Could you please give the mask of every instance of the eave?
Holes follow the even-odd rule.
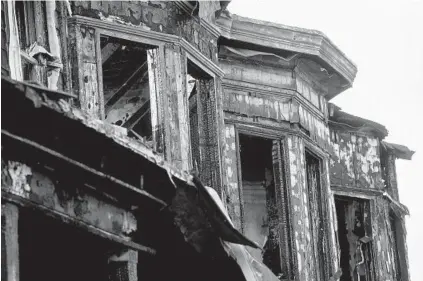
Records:
[[[221,36],[229,40],[239,41],[264,47],[290,51],[314,58],[324,66],[340,75],[345,82],[344,90],[351,87],[357,72],[357,67],[325,34],[319,31],[289,26],[233,15],[223,15],[215,21],[221,30]]]
[[[381,143],[383,148],[388,151],[395,155],[395,157],[406,160],[411,160],[413,155],[416,152],[409,149],[409,148],[403,145],[391,143],[383,141]]]
[[[368,134],[378,137],[381,139],[385,138],[388,134],[388,131],[385,126],[373,121],[347,113],[343,111],[337,106],[331,103],[329,105],[330,114],[329,115],[329,124],[331,127],[340,128],[346,131]]]

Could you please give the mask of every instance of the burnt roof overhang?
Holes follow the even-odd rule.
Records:
[[[347,113],[341,110],[341,108],[331,103],[330,102],[329,107],[330,114],[329,115],[329,123],[331,127],[339,128],[343,130],[352,132],[368,134],[378,137],[381,139],[385,138],[388,134],[386,127],[376,122]]]
[[[223,240],[244,245],[254,246],[255,244],[245,237],[236,229],[232,226],[218,206],[198,181],[194,183],[192,176],[184,172],[177,170],[141,143],[123,135],[111,125],[91,118],[76,108],[69,107],[70,99],[75,98],[74,95],[58,91],[53,91],[47,88],[13,80],[2,76],[1,86],[2,92],[2,147],[13,147],[14,153],[19,151],[19,159],[38,162],[41,157],[77,172],[72,176],[83,178],[95,186],[104,187],[104,192],[121,199],[129,204],[141,207],[147,203],[155,209],[170,205],[175,195],[175,188],[183,188],[196,189],[202,203],[194,207],[202,209],[213,229],[212,233]],[[140,188],[140,175],[144,175],[144,189]],[[3,154],[10,153],[10,149],[4,149]]]
[[[391,143],[384,141],[381,142],[383,148],[387,151],[395,155],[395,157],[406,160],[411,160],[413,155],[416,152],[409,149],[409,148],[403,145]]]
[[[289,26],[233,15],[224,12],[216,21],[221,31],[221,37],[228,42],[234,43],[240,45],[254,45],[266,49],[271,49],[296,53],[300,55],[304,58],[313,60],[319,64],[329,72],[337,74],[340,81],[336,82],[336,86],[327,98],[330,99],[350,87],[351,87],[357,72],[357,67],[325,34],[319,31]]]

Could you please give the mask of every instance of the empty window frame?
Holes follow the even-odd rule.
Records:
[[[137,139],[142,139],[153,146],[152,124],[151,119],[150,92],[152,87],[155,87],[155,82],[152,66],[153,61],[156,57],[156,47],[136,42],[120,39],[113,37],[101,35],[100,40],[102,69],[104,101],[105,107],[105,121],[115,125],[121,126],[127,129],[129,135]]]
[[[245,235],[260,245],[264,249],[249,249],[252,256],[257,260],[262,262],[272,270],[274,274],[282,278],[293,278],[293,264],[292,253],[290,243],[290,228],[288,216],[287,201],[282,153],[282,146],[280,140],[274,140],[246,134],[239,134],[240,179],[240,199],[242,207],[242,228]]]

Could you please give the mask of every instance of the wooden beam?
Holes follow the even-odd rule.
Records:
[[[123,124],[123,128],[124,127],[128,129],[132,129],[150,110],[150,100],[148,100]]]
[[[2,280],[9,281],[19,281],[20,274],[19,269],[19,255],[18,232],[18,228],[19,208],[15,205],[10,203],[2,204],[2,220],[4,220],[4,230],[2,227],[2,245],[4,241],[4,245],[1,246],[5,248],[6,259],[5,257],[6,264],[3,264],[3,256],[2,259],[2,267],[5,266],[7,274],[4,278],[2,275]]]
[[[104,64],[117,50],[121,45],[117,43],[107,43],[107,45],[101,49],[101,56],[102,64]]]
[[[23,207],[37,210],[48,216],[59,220],[64,223],[77,227],[95,235],[99,236],[108,240],[138,251],[141,251],[152,255],[156,254],[156,250],[124,238],[117,235],[101,229],[96,227],[81,220],[76,219],[66,214],[42,205],[33,202],[25,198],[12,194],[2,191],[2,197],[5,201],[15,203],[6,203],[6,205],[10,205],[19,208],[13,204],[16,204]],[[11,223],[16,221],[12,227],[17,227],[17,214],[15,216],[12,209],[12,215],[16,217],[12,217]],[[17,239],[18,237],[16,229],[16,234],[11,232],[16,238],[16,244],[11,240],[13,246],[14,244],[17,252],[18,250]],[[19,271],[17,274],[17,279],[9,279],[6,281],[19,281]],[[9,272],[9,263],[8,266],[8,274]],[[5,215],[9,214],[6,211]]]
[[[132,87],[139,77],[144,77],[148,72],[148,65],[146,60],[141,66],[137,68],[134,72],[122,85],[112,96],[107,102],[106,105],[106,111],[111,109],[111,108],[120,98],[124,96],[127,91]]]
[[[144,196],[154,201],[163,206],[167,206],[167,204],[162,200],[154,196],[147,192],[120,180],[110,175],[105,174],[86,165],[70,158],[60,153],[50,149],[42,145],[11,133],[5,130],[1,130],[2,135],[8,137],[25,144],[31,146],[36,149],[40,150],[72,164],[79,167],[100,177],[109,179],[110,181],[125,187],[129,189],[134,192]]]

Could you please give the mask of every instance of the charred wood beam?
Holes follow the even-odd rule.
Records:
[[[41,211],[44,214],[48,216],[59,220],[64,223],[72,225],[98,236],[99,236],[108,240],[138,251],[141,251],[153,255],[157,254],[155,250],[151,248],[129,240],[123,238],[117,235],[101,229],[80,220],[73,218],[68,215],[39,204],[37,204],[25,198],[12,194],[2,191],[2,199],[8,202],[24,207]]]
[[[70,158],[60,153],[55,151],[35,142],[19,136],[2,129],[2,135],[5,140],[10,139],[26,145],[32,147],[33,149],[40,150],[53,156],[57,158],[65,161],[84,170],[97,176],[108,180],[114,183],[124,187],[130,191],[137,194],[147,198],[163,206],[167,205],[165,202],[147,192],[120,180],[110,175],[105,174],[84,164]]]
[[[131,129],[149,112],[150,108],[150,100],[147,100],[141,107],[141,108],[136,111],[122,126],[128,129]]]
[[[141,77],[143,78],[148,72],[148,65],[146,60],[141,66],[136,69],[133,73],[122,85],[112,96],[107,102],[106,105],[106,110],[111,108],[120,98],[124,96],[127,91],[132,87],[137,80],[137,79]]]
[[[102,48],[101,53],[102,64],[103,64],[117,51],[120,46],[120,44],[116,43],[109,43],[104,47]]]

